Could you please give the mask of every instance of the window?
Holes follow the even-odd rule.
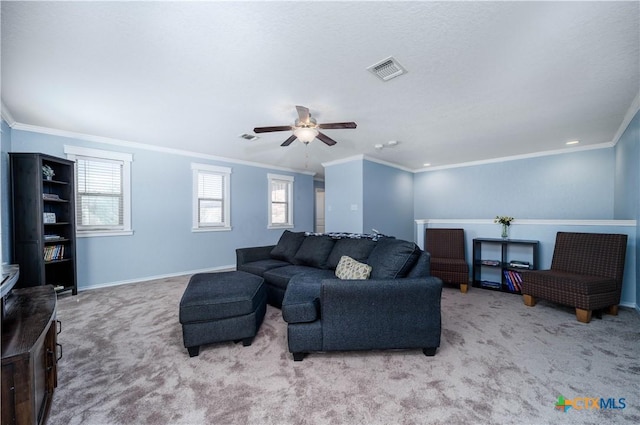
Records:
[[[131,221],[131,204],[130,175],[132,158],[131,154],[69,146],[64,147],[67,158],[75,162],[76,208],[76,224],[78,236],[94,236],[127,235],[132,234]]]
[[[200,164],[192,163],[193,179],[193,231],[206,231],[231,230],[230,217],[230,179],[231,169],[226,167],[220,167],[204,164]]]
[[[269,219],[268,228],[290,228],[294,226],[293,221],[293,186],[294,178],[291,176],[268,174],[269,188]]]

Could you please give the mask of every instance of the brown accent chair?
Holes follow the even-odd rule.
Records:
[[[525,305],[534,306],[538,298],[575,308],[578,322],[589,323],[593,312],[603,310],[608,314],[617,315],[620,300],[627,242],[627,235],[619,234],[582,233],[559,232],[558,231],[550,270],[542,270],[522,272],[522,292]]]
[[[466,261],[465,250],[464,229],[452,229],[426,228],[425,240],[426,251],[431,254],[431,275],[442,279],[444,283],[453,284],[459,286],[461,292],[466,293],[468,289],[469,277],[469,267]]]

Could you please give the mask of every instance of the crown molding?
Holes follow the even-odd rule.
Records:
[[[356,155],[340,159],[328,162],[320,163],[324,167],[331,166],[350,162],[357,161],[367,161],[376,163],[398,169],[407,172],[413,173],[416,171],[409,168],[401,166],[397,164],[362,154],[358,154],[360,155]]]
[[[632,102],[620,126],[614,136],[612,142],[614,146],[617,144],[620,139],[627,128],[629,124],[636,114],[640,109],[640,90]]]
[[[16,122],[11,113],[4,103],[5,102],[1,102],[0,111],[0,115],[5,122],[12,128],[13,128],[16,123]]]
[[[360,155],[356,155],[336,160],[327,162],[320,163],[325,169],[327,166],[331,166],[346,163],[355,161],[360,160],[364,160],[365,158],[366,157],[362,154],[358,154]]]
[[[365,155],[364,154],[364,159],[368,161],[376,163],[394,168],[404,171],[412,173],[415,173],[415,170],[390,162],[372,157]]]
[[[583,151],[602,149],[615,147],[613,142],[602,143],[578,147],[573,147],[554,150],[537,152],[533,153],[501,157],[469,162],[431,167],[418,169],[414,171],[415,173],[426,172],[448,169],[481,165],[518,160],[534,158],[547,156],[558,155]]]
[[[313,176],[317,173],[305,170],[299,170],[276,166],[250,161],[241,160],[178,149],[156,146],[142,143],[91,135],[56,129],[19,123],[15,123],[11,127],[16,130],[26,131],[56,136],[72,138],[97,143],[119,146],[129,148],[145,150],[210,160],[274,170],[284,171]]]

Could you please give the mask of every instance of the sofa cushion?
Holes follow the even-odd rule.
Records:
[[[292,264],[285,261],[274,259],[267,259],[246,263],[241,265],[237,267],[237,271],[242,271],[257,275],[262,277],[265,272],[274,268],[287,266]]]
[[[272,250],[270,254],[271,258],[288,262],[295,265],[295,255],[305,238],[305,232],[292,232],[286,229],[281,236],[276,246]]]
[[[342,256],[348,256],[357,261],[362,262],[366,261],[376,244],[376,242],[370,239],[343,238],[336,241],[334,246],[327,260],[327,267],[332,269],[336,268]]]
[[[336,268],[335,272],[335,276],[340,279],[347,280],[364,280],[369,278],[371,272],[372,266],[359,262],[348,256],[342,256],[342,257]]]
[[[333,248],[335,243],[335,240],[327,236],[306,236],[300,247],[294,257],[298,264],[301,264],[323,269],[323,268],[327,268],[327,259]]]
[[[371,279],[389,279],[402,278],[406,276],[416,262],[422,251],[415,243],[398,239],[384,238],[379,240],[366,262],[372,267]]]
[[[309,272],[311,273],[316,272],[324,272],[316,268],[300,265],[287,265],[289,266],[275,268],[264,272],[263,276],[266,283],[269,285],[284,289],[286,289],[290,279],[297,274]]]

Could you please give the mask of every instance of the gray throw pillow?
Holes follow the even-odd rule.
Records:
[[[295,255],[300,247],[305,238],[305,232],[292,232],[288,230],[285,230],[279,240],[277,244],[270,253],[271,258],[286,261],[293,264],[297,264],[295,259]]]

